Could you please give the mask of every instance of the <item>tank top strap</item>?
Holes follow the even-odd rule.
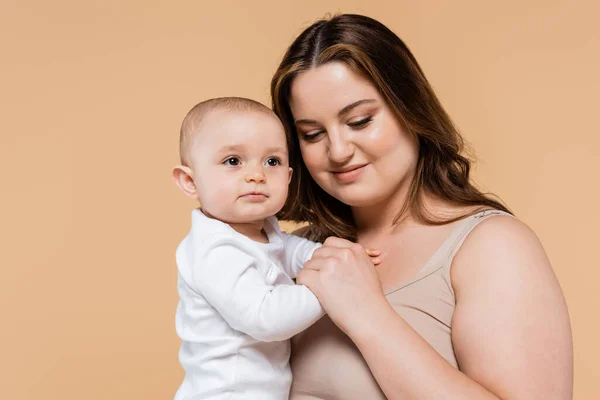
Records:
[[[442,272],[450,292],[454,297],[454,291],[451,282],[450,271],[453,260],[470,232],[480,223],[489,218],[500,215],[514,217],[510,214],[503,211],[492,209],[487,209],[472,215],[466,218],[457,226],[432,258],[431,263],[434,265],[438,265]]]
[[[398,286],[390,290],[386,295],[394,292],[425,278],[441,270],[441,273],[450,291],[453,296],[453,291],[450,278],[450,268],[453,259],[456,254],[469,233],[481,222],[488,218],[498,215],[503,215],[512,216],[511,214],[501,211],[493,209],[487,209],[465,218],[457,223],[457,226],[453,229],[451,233],[420,270],[413,278],[404,282]]]
[[[483,210],[464,219],[459,226],[452,233],[448,238],[446,242],[445,263],[449,266],[470,232],[479,224],[485,220],[494,216],[503,215],[513,217],[511,214],[503,211],[492,209]]]

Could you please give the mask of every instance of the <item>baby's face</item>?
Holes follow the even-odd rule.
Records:
[[[284,206],[292,171],[289,165],[286,139],[283,127],[276,117],[260,111],[237,111],[215,110],[208,113],[202,121],[190,149],[190,160],[202,210],[209,215],[226,223],[243,223],[256,222],[275,214]]]

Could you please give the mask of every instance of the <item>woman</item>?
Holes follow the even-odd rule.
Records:
[[[529,228],[512,216],[503,204],[475,188],[469,180],[470,161],[462,155],[463,142],[406,45],[381,23],[363,16],[342,15],[310,25],[290,46],[273,79],[271,90],[274,109],[286,127],[294,172],[291,194],[281,218],[311,223],[304,236],[325,242],[297,279],[316,294],[329,315],[294,339],[292,351],[293,384],[290,399],[570,399],[572,395],[572,341],[567,309],[561,290],[540,242]],[[354,241],[364,246],[381,249],[381,264],[375,267]]]

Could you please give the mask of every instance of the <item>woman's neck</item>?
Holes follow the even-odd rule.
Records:
[[[425,224],[413,215],[412,207],[408,207],[398,221],[394,222],[408,200],[409,187],[396,191],[393,195],[381,201],[367,207],[353,207],[352,212],[359,236],[377,236],[384,235],[401,230],[410,226],[421,225]],[[463,207],[454,205],[438,199],[433,195],[423,191],[418,194],[426,216],[433,219],[446,220],[451,219],[478,208],[479,207]]]
[[[396,225],[394,221],[404,206],[408,199],[408,192],[409,188],[402,186],[390,196],[381,201],[376,202],[368,206],[360,207],[352,207],[352,213],[358,232],[366,234],[373,232],[384,233],[393,230],[395,226],[401,225],[411,219],[410,215],[411,211],[408,208]]]
[[[395,194],[384,201],[365,207],[351,207],[359,238],[374,237],[380,237],[399,232],[419,226],[429,225],[414,215],[412,207],[408,207],[405,212],[395,224],[394,221],[408,200],[408,190],[397,190]],[[481,205],[467,206],[461,206],[440,199],[436,196],[425,191],[418,194],[425,217],[440,222],[451,220],[489,208]]]

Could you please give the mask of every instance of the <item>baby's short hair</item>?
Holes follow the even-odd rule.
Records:
[[[257,111],[267,113],[277,118],[271,109],[259,102],[251,99],[239,97],[220,97],[206,100],[195,105],[187,114],[182,123],[180,131],[180,161],[182,165],[189,166],[189,161],[188,150],[194,138],[195,133],[197,133],[198,127],[203,118],[210,112],[219,109],[224,110],[245,112],[246,111]]]

